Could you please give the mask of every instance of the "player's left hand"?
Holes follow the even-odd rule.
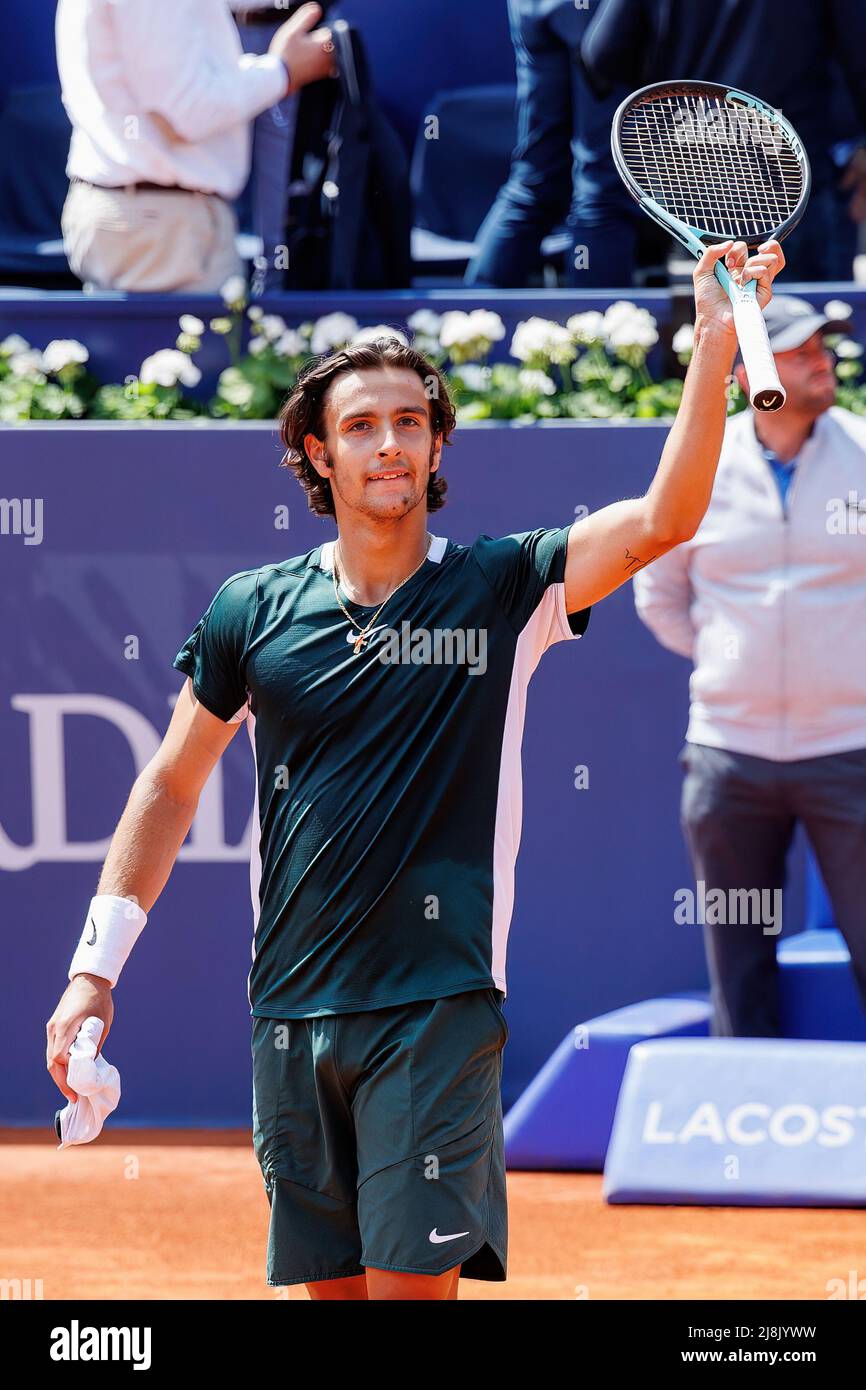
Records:
[[[773,296],[772,283],[785,264],[784,252],[778,240],[769,240],[759,246],[757,252],[749,256],[745,241],[727,242],[707,248],[694,270],[693,277],[695,290],[696,316],[706,322],[713,322],[735,337],[731,300],[715,276],[715,266],[722,258],[735,283],[742,285],[753,279],[757,281],[757,298],[762,311]]]

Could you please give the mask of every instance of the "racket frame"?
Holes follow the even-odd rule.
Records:
[[[743,241],[752,252],[769,239],[780,241],[797,226],[803,215],[811,192],[811,167],[804,147],[794,128],[780,112],[752,94],[721,84],[684,79],[649,84],[626,97],[615,112],[611,132],[611,150],[614,163],[628,191],[645,213],[666,230],[698,260],[707,247],[728,241]],[[761,234],[713,233],[682,221],[642,190],[625,161],[620,142],[625,114],[647,96],[661,94],[667,91],[699,94],[741,104],[755,109],[782,129],[803,171],[803,187],[797,205],[778,228]],[[756,409],[766,410],[779,409],[785,402],[785,393],[779,381],[757,296],[757,281],[753,279],[740,286],[731,277],[722,261],[715,265],[715,275],[731,300],[740,348],[749,381],[751,402]]]

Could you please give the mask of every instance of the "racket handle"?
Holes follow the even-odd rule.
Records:
[[[756,281],[748,281],[743,289],[728,277],[729,283],[725,286],[731,298],[735,328],[748,381],[751,404],[755,410],[772,411],[782,408],[786,399],[786,393],[778,377],[762,311],[756,296]]]

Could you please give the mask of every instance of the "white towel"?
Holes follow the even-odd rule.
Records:
[[[104,1026],[99,1018],[92,1016],[84,1020],[70,1050],[67,1072],[67,1084],[79,1096],[75,1102],[68,1102],[65,1108],[56,1112],[54,1128],[61,1141],[58,1147],[89,1142],[100,1133],[105,1119],[117,1106],[120,1096],[120,1077],[117,1068],[109,1064],[97,1050]]]

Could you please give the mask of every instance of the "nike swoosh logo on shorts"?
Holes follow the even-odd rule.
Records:
[[[469,1231],[446,1235],[439,1235],[434,1227],[429,1236],[430,1243],[444,1243],[468,1235]]]

